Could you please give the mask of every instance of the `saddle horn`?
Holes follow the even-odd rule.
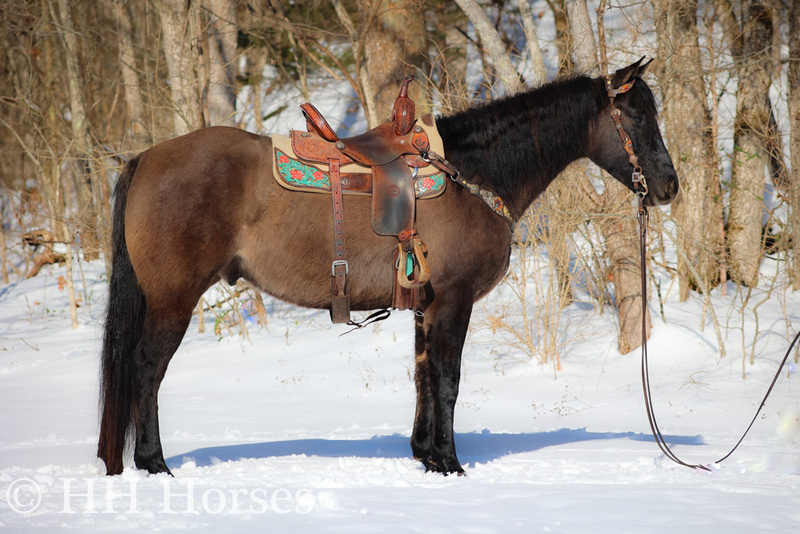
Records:
[[[402,83],[399,93],[394,105],[391,119],[394,124],[394,133],[398,136],[403,136],[409,133],[416,122],[415,111],[415,103],[408,95],[409,84],[416,78],[412,75],[406,77]]]

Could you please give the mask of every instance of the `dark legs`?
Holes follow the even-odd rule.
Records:
[[[191,307],[188,313],[181,313],[181,319],[173,318],[157,320],[151,318],[162,314],[152,314],[153,309],[148,309],[142,345],[135,357],[134,399],[135,443],[134,459],[136,467],[152,473],[170,472],[163,457],[158,420],[158,392],[169,362],[180,344],[191,319]]]
[[[459,388],[461,355],[472,308],[472,303],[452,303],[442,305],[438,302],[430,306],[423,317],[416,317],[416,366],[415,377],[417,392],[417,407],[411,442],[413,455],[425,465],[426,470],[444,473],[464,473],[456,454],[453,430],[454,410]]]

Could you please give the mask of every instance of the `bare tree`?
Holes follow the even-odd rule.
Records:
[[[698,281],[693,278],[692,269],[701,277],[700,285],[713,288],[721,278],[723,260],[723,213],[715,145],[712,136],[712,119],[708,104],[706,83],[704,79],[697,23],[697,0],[653,0],[658,40],[658,61],[655,68],[664,105],[665,141],[672,155],[678,174],[681,178],[681,191],[673,206],[673,214],[677,228],[677,245],[686,253],[678,256],[678,274],[680,298],[683,302],[689,298],[690,290],[698,286]]]
[[[198,16],[196,0],[153,0],[160,19],[162,35],[162,44],[169,74],[168,77],[173,106],[173,135],[181,135],[204,126],[201,101],[201,86],[196,69],[198,36]]]
[[[213,125],[235,126],[234,116],[236,99],[236,80],[237,12],[234,0],[206,0],[208,17],[207,28],[208,56],[207,60],[209,85],[207,98],[208,106],[208,124]]]
[[[427,72],[427,62],[424,54],[427,44],[425,26],[424,5],[416,0],[360,0],[365,49],[366,63],[373,95],[375,95],[376,112],[379,122],[385,122],[389,120],[400,82],[408,75],[417,75],[421,82],[425,78],[419,75]],[[410,88],[410,93],[417,104],[419,113],[430,111],[424,82],[413,84]]]
[[[134,37],[131,22],[132,18],[128,4],[120,0],[108,0],[112,3],[111,8],[117,24],[119,65],[129,123],[131,142],[134,150],[142,150],[152,144],[152,135],[147,125],[141,87],[134,48]]]
[[[642,306],[641,272],[635,219],[630,208],[632,196],[630,192],[616,180],[610,179],[605,180],[605,190],[602,195],[596,194],[584,171],[572,179],[580,181],[588,193],[582,200],[585,211],[601,214],[596,220],[605,244],[606,257],[610,270],[619,322],[618,346],[621,353],[625,354],[641,345],[643,323],[645,328],[644,336],[649,337],[650,319],[648,308]],[[572,39],[576,46],[573,53],[577,70],[588,73],[599,73],[598,48],[589,21],[588,7],[585,0],[567,0],[568,21]],[[604,22],[600,19],[597,24],[602,27]],[[601,41],[599,46],[605,48],[605,42]],[[576,168],[566,170],[575,174]]]
[[[69,1],[65,0],[57,0],[57,11],[52,0],[48,0],[49,9],[58,33],[64,54],[65,71],[69,96],[70,122],[75,153],[74,183],[79,202],[78,211],[80,222],[79,232],[82,247],[88,259],[96,259],[99,255],[100,243],[110,242],[110,233],[103,232],[108,239],[101,239],[98,233],[104,224],[104,220],[98,220],[98,209],[103,201],[98,173],[95,164],[96,159],[90,134],[90,126],[86,106],[86,97],[84,93],[84,82],[80,72],[78,44]],[[60,238],[72,241],[71,236],[62,233],[57,227],[56,232]]]
[[[567,19],[567,14],[565,4],[565,0],[546,0],[553,13],[556,31],[555,44],[558,51],[559,62],[558,73],[568,73],[573,71],[574,65],[572,58],[572,42],[570,30]]]
[[[789,96],[790,142],[791,149],[790,158],[791,175],[789,180],[792,192],[792,214],[791,225],[793,238],[792,243],[792,286],[794,290],[800,289],[800,2],[794,1],[790,3],[788,16],[789,22],[789,55],[788,74]]]
[[[455,0],[470,20],[479,34],[487,55],[490,59],[498,77],[509,94],[514,94],[522,88],[522,82],[497,31],[480,5],[474,0]]]
[[[743,28],[744,45],[739,71],[736,118],[734,124],[734,150],[730,191],[730,208],[728,220],[728,245],[730,261],[729,269],[733,280],[741,284],[752,287],[758,283],[758,272],[763,249],[762,240],[762,215],[764,207],[763,201],[766,165],[770,162],[767,148],[770,108],[768,93],[771,82],[771,50],[773,35],[771,6],[755,0],[748,0],[744,5]]]
[[[467,66],[467,51],[469,47],[469,38],[461,27],[466,16],[457,4],[441,3],[442,9],[429,12],[428,23],[432,31],[428,32],[432,54],[430,59],[431,67],[431,88],[438,93],[440,111],[447,113],[463,109],[471,103],[472,97],[466,80]]]
[[[355,66],[358,94],[366,115],[367,121],[370,127],[375,127],[381,123],[376,106],[376,101],[373,93],[368,71],[364,57],[364,48],[363,37],[360,32],[356,27],[341,0],[331,0],[335,8],[336,14],[349,35],[355,62]]]
[[[528,0],[517,0],[517,3],[526,37],[530,58],[532,65],[532,75],[529,81],[530,85],[537,86],[543,84],[546,80],[546,71],[540,46],[539,45],[537,32],[530,4]]]
[[[599,66],[596,43],[587,6],[586,0],[565,0],[565,4],[574,54],[578,70],[586,74],[599,75]]]

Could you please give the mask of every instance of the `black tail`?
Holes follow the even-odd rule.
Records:
[[[135,368],[134,361],[136,352],[140,347],[146,308],[144,295],[138,283],[129,255],[125,237],[125,214],[129,188],[139,161],[138,155],[127,163],[114,190],[115,202],[113,213],[112,246],[112,267],[102,352],[100,397],[101,422],[98,455],[105,463],[109,475],[122,473],[123,467],[123,457],[127,435],[133,423],[133,385]]]

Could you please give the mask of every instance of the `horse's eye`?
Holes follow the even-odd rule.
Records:
[[[640,125],[644,123],[644,118],[641,116],[632,116],[631,118],[634,123],[638,125]]]

